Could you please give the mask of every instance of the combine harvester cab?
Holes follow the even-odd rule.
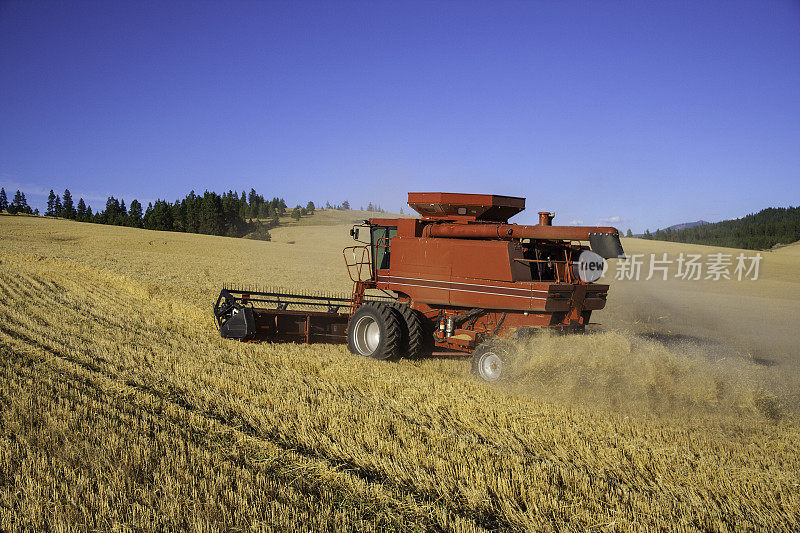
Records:
[[[595,283],[604,271],[604,259],[624,256],[617,229],[609,227],[552,226],[553,214],[540,211],[538,225],[509,224],[507,220],[525,208],[525,198],[491,195],[447,193],[409,193],[408,202],[422,217],[393,219],[373,218],[351,228],[351,236],[361,244],[343,249],[346,266],[354,285],[351,295],[341,295],[260,290],[225,285],[213,309],[222,337],[250,340],[345,343],[354,354],[381,359],[445,352],[473,353],[473,372],[486,381],[496,381],[506,374],[507,350],[497,339],[522,335],[536,328],[553,328],[562,331],[583,331],[593,311],[604,308],[609,285]]]

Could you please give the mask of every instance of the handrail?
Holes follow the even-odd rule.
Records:
[[[343,248],[343,255],[350,279],[355,283],[367,281],[372,277],[371,268],[368,268],[369,273],[369,277],[364,280],[363,273],[364,266],[370,267],[371,263],[371,259],[369,251],[369,246],[352,246]],[[348,250],[352,256],[352,262],[348,256]],[[360,251],[360,257],[358,254]]]
[[[390,238],[386,237],[380,237],[375,245],[357,246],[344,247],[343,254],[350,278],[354,283],[368,281],[372,280],[373,275],[371,247],[390,249]],[[363,278],[363,270],[365,266],[369,266],[369,277]],[[348,250],[351,250],[352,261],[348,259]],[[352,271],[355,270],[355,278]],[[360,251],[360,256],[357,255]]]

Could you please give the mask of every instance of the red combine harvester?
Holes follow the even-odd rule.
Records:
[[[508,219],[526,208],[524,198],[493,195],[446,193],[408,193],[408,203],[422,218],[372,218],[352,227],[350,234],[360,245],[343,249],[346,265],[354,286],[351,295],[340,295],[261,290],[225,285],[213,308],[221,336],[236,339],[317,343],[347,343],[352,353],[385,360],[403,355],[416,356],[425,353],[457,352],[473,354],[473,372],[486,381],[496,381],[504,375],[507,352],[498,338],[519,336],[538,328],[553,328],[565,331],[582,331],[589,322],[592,311],[604,308],[609,285],[595,283],[603,273],[604,259],[624,256],[617,229],[610,227],[552,226],[553,213],[539,212],[539,225],[508,224]]]

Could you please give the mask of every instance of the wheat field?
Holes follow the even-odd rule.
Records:
[[[329,225],[275,228],[272,242],[150,231],[30,217],[0,216],[0,458],[0,529],[7,531],[97,529],[102,530],[345,530],[524,531],[680,529],[718,531],[747,530],[797,530],[800,526],[800,435],[795,322],[799,316],[797,283],[790,278],[800,261],[796,246],[770,253],[763,263],[764,284],[683,286],[612,282],[608,310],[593,317],[606,325],[593,334],[569,337],[541,335],[515,345],[519,360],[512,382],[496,387],[475,381],[464,358],[431,358],[390,363],[354,357],[343,346],[239,343],[220,339],[213,325],[211,307],[223,281],[340,291],[351,289],[341,255],[353,213],[332,215]],[[727,307],[734,300],[748,303],[739,319],[767,316],[758,332],[736,327],[737,311]],[[625,248],[657,251],[677,244],[628,240]]]

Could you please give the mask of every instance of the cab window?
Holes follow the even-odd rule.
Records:
[[[390,239],[397,235],[397,227],[383,226],[374,226],[371,231],[372,257],[375,269],[388,269],[390,261]]]

